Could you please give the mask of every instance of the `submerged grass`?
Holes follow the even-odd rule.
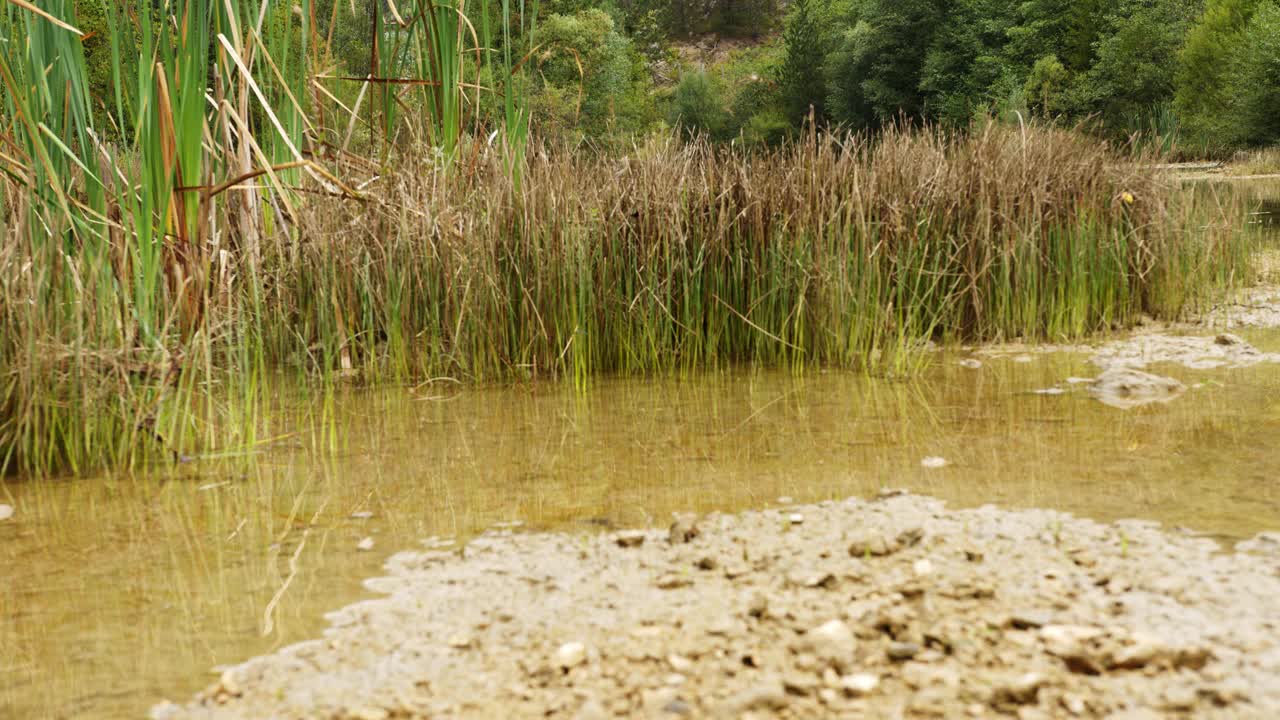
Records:
[[[1132,155],[1066,131],[985,124],[963,133],[893,128],[876,137],[812,133],[779,148],[754,152],[658,136],[616,156],[542,145],[530,134],[523,58],[534,51],[532,20],[503,0],[501,28],[471,25],[463,4],[415,2],[375,26],[390,44],[374,69],[395,77],[368,77],[355,101],[344,103],[320,81],[335,81],[309,3],[276,14],[247,3],[191,1],[150,14],[151,2],[112,17],[138,22],[112,42],[116,96],[97,106],[87,89],[80,42],[71,31],[10,2],[1,5],[0,22],[11,39],[0,54],[4,93],[0,142],[0,469],[39,473],[117,465],[255,443],[263,373],[289,364],[328,378],[358,374],[371,382],[559,377],[584,385],[597,372],[677,372],[731,364],[834,365],[905,375],[921,366],[927,341],[1073,337],[1126,323],[1143,313],[1169,318],[1247,270],[1242,210],[1230,198],[1182,191]],[[369,120],[368,158],[349,143],[367,94],[382,114]],[[46,14],[74,25],[73,2],[46,0]],[[478,115],[485,92],[502,94],[496,119]],[[482,63],[499,85],[485,89],[471,81]],[[142,50],[136,68],[125,61],[134,46]]]

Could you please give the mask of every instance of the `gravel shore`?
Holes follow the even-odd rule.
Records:
[[[1001,717],[1038,718],[1280,718],[1280,537],[1262,536],[1231,550],[1210,539],[1137,521],[1102,524],[1051,511],[949,510],[935,499],[885,492],[881,497],[676,520],[670,528],[580,535],[493,531],[462,546],[431,539],[425,551],[397,553],[386,564],[388,575],[366,583],[384,596],[335,611],[326,635],[225,670],[219,681],[184,705],[165,703],[152,710],[154,719],[307,718],[784,718]]]

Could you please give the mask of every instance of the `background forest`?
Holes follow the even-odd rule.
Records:
[[[1193,157],[1280,142],[1280,3],[1273,0],[728,0],[544,0],[517,8],[520,28],[536,27],[537,37],[509,40],[536,49],[526,62],[536,70],[529,98],[540,133],[601,142],[623,140],[653,129],[677,125],[722,141],[771,142],[797,130],[812,111],[817,122],[871,129],[899,116],[959,126],[980,115],[1048,119],[1070,126],[1084,124],[1111,139],[1138,136]],[[336,73],[360,78],[370,71],[373,0],[333,0],[317,0],[315,14],[331,41]],[[103,0],[77,0],[78,14],[91,33],[89,70],[97,98],[110,98],[110,63]],[[467,4],[473,25],[498,24],[496,5]],[[286,3],[272,3],[277,14],[290,12]]]

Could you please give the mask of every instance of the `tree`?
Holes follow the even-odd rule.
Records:
[[[710,137],[717,137],[721,135],[727,118],[718,92],[704,70],[699,69],[684,74],[674,93],[670,120],[691,135],[703,134]]]
[[[924,114],[926,97],[921,88],[924,63],[936,32],[943,20],[946,0],[867,0],[855,9],[853,26],[843,34],[828,60],[829,84],[828,112],[837,120],[856,128],[877,126],[898,116],[918,117]]]
[[[1188,33],[1176,77],[1176,95],[1175,106],[1185,131],[1202,142],[1220,144],[1230,133],[1228,128],[1233,121],[1225,111],[1232,101],[1230,77],[1236,63],[1237,52],[1244,32],[1258,4],[1258,0],[1208,0],[1203,14]]]
[[[1236,55],[1235,68],[1235,106],[1238,110],[1239,124],[1233,139],[1245,145],[1260,145],[1280,143],[1280,3],[1270,0],[1259,6],[1245,29]]]
[[[937,29],[922,68],[920,88],[925,95],[931,118],[954,124],[965,124],[977,114],[988,112],[996,103],[1001,84],[1010,85],[1017,73],[1005,56],[1008,33],[1014,22],[1015,8],[1011,0],[958,0],[951,4],[949,14]]]
[[[787,115],[791,121],[798,124],[808,115],[812,106],[815,118],[824,119],[827,90],[825,78],[825,43],[819,23],[819,14],[811,10],[811,4],[816,4],[822,0],[793,0],[783,37],[784,55],[778,74],[778,81]]]
[[[1098,114],[1109,127],[1125,127],[1131,118],[1145,115],[1172,100],[1179,53],[1198,6],[1194,0],[1163,0],[1144,2],[1131,0],[1120,5],[1117,11],[1108,17],[1104,30],[1096,46],[1094,63],[1082,80],[1079,96],[1086,110]]]

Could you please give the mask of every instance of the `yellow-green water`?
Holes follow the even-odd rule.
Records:
[[[323,435],[304,431],[267,446],[254,460],[200,461],[154,475],[7,485],[18,514],[0,528],[0,717],[137,717],[162,696],[179,699],[211,682],[210,670],[321,632],[324,612],[362,597],[361,579],[377,574],[386,555],[433,535],[465,535],[514,519],[536,529],[662,523],[676,510],[732,510],[761,506],[785,495],[800,501],[873,493],[883,486],[904,487],[964,506],[987,503],[1058,508],[1101,519],[1140,516],[1233,538],[1280,527],[1280,457],[1273,444],[1280,431],[1280,365],[1210,372],[1160,368],[1186,381],[1205,383],[1173,403],[1123,411],[1104,406],[1081,392],[1045,397],[1031,392],[1094,371],[1083,356],[1059,354],[989,361],[978,371],[959,367],[950,356],[919,382],[889,382],[841,372],[735,372],[672,380],[597,380],[585,394],[558,384],[485,389],[345,390],[332,403],[326,426],[336,431],[336,451],[316,452]],[[1280,351],[1280,331],[1245,333],[1263,349]],[[301,545],[292,577],[267,621],[266,609],[290,577],[290,560]],[[312,406],[301,398],[282,404],[282,417]],[[922,468],[925,456],[945,457],[945,469]],[[356,549],[364,537],[375,538],[374,551]]]

